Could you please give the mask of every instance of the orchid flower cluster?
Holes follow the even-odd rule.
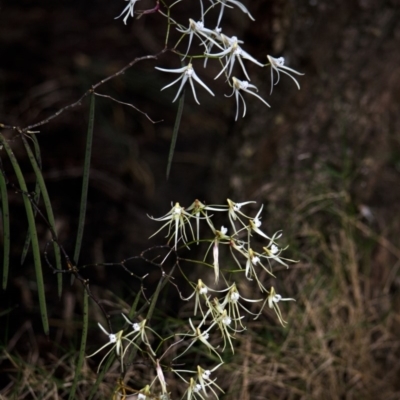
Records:
[[[301,86],[293,75],[303,75],[303,74],[287,66],[283,57],[275,58],[270,55],[266,56],[266,63],[259,61],[242,48],[243,41],[234,36],[225,35],[221,26],[226,9],[232,9],[237,8],[254,22],[254,18],[244,4],[236,0],[210,0],[210,6],[205,10],[203,0],[199,0],[200,20],[189,18],[187,25],[179,23],[170,17],[171,11],[176,5],[185,0],[178,0],[168,7],[164,1],[160,2],[167,10],[166,14],[161,8],[157,11],[168,19],[168,26],[174,28],[181,35],[172,50],[181,57],[181,67],[170,69],[159,67],[154,67],[159,71],[176,74],[180,74],[178,78],[165,86],[161,90],[166,89],[180,82],[178,90],[172,102],[176,101],[182,93],[187,83],[189,83],[196,103],[200,104],[196,94],[195,83],[199,85],[211,95],[215,96],[213,91],[202,81],[195,70],[194,62],[198,59],[204,59],[203,64],[205,68],[209,59],[218,61],[223,66],[214,79],[224,76],[228,85],[232,88],[232,93],[224,96],[229,97],[234,97],[236,102],[236,109],[235,120],[237,120],[240,112],[240,102],[243,106],[242,118],[246,115],[246,105],[243,93],[257,97],[265,106],[270,107],[267,101],[257,94],[258,88],[252,83],[244,62],[250,62],[259,67],[270,67],[271,83],[270,95],[272,94],[273,88],[279,82],[281,73],[290,77],[299,90]],[[133,17],[135,13],[134,8],[137,0],[125,0],[130,2],[117,18],[125,14],[124,23],[126,24],[129,17]],[[206,27],[205,20],[214,10],[218,11],[217,24],[215,28]],[[194,38],[198,40],[202,50],[201,54],[192,54]],[[234,66],[239,64],[241,72],[245,79],[243,80],[234,75]],[[184,53],[177,49],[186,36],[188,40],[188,44]],[[167,39],[170,36],[168,28]]]
[[[179,269],[187,282],[191,293],[184,297],[179,289],[180,299],[193,306],[187,318],[186,327],[164,339],[149,326],[149,321],[132,322],[125,314],[121,314],[130,328],[113,333],[108,332],[100,323],[99,326],[103,333],[108,336],[108,342],[88,357],[92,357],[104,349],[109,348],[98,366],[98,370],[113,350],[120,364],[121,373],[125,371],[129,363],[124,360],[132,350],[146,355],[153,365],[153,378],[142,389],[137,391],[135,395],[137,399],[171,399],[165,372],[172,373],[182,382],[186,390],[182,395],[181,400],[207,399],[211,395],[217,399],[223,390],[212,375],[224,362],[224,352],[228,349],[234,352],[236,338],[246,330],[246,320],[259,318],[266,305],[274,311],[281,325],[285,326],[286,322],[279,307],[279,302],[295,300],[278,295],[273,286],[266,286],[265,281],[270,277],[275,277],[274,267],[278,266],[287,268],[293,260],[283,257],[284,248],[279,242],[282,236],[281,230],[270,235],[262,230],[261,216],[263,205],[252,216],[244,212],[245,206],[250,207],[255,201],[235,202],[229,199],[224,205],[207,205],[196,199],[187,209],[176,202],[162,218],[148,217],[162,225],[152,236],[166,230],[167,243],[171,251],[178,255],[189,250],[204,251],[204,256],[196,261],[179,257]],[[208,358],[215,362],[214,366],[197,365],[194,370],[182,368],[188,361],[188,357],[192,352],[209,354]],[[203,271],[199,277],[190,276],[185,270],[183,264],[193,263],[197,263]],[[170,343],[167,351],[160,355],[160,350],[153,343]],[[217,230],[214,220],[225,216],[226,223]],[[167,353],[172,353],[170,364],[160,362]],[[247,293],[257,293],[252,299],[242,295],[243,290]]]
[[[229,350],[233,353],[235,349],[235,342],[247,329],[247,322],[262,315],[266,306],[273,311],[282,326],[286,325],[279,303],[295,299],[281,296],[269,282],[281,268],[286,268],[295,261],[284,256],[287,247],[281,244],[282,232],[266,233],[262,228],[262,206],[256,211],[252,211],[255,201],[236,202],[228,199],[225,204],[208,205],[196,199],[188,208],[175,203],[163,217],[148,217],[161,225],[151,237],[155,236],[162,232],[166,233],[168,254],[165,258],[157,256],[161,263],[162,277],[176,289],[182,301],[188,303],[182,309],[184,313],[180,323],[170,328],[171,334],[165,338],[151,328],[151,316],[136,315],[133,322],[127,314],[121,313],[125,323],[115,334],[108,319],[110,332],[99,323],[100,330],[109,340],[88,358],[106,351],[98,365],[98,371],[113,355],[119,364],[120,376],[114,398],[119,399],[132,397],[141,400],[159,399],[168,400],[172,399],[167,378],[172,376],[181,381],[182,392],[173,396],[185,400],[204,400],[210,396],[218,399],[224,390],[213,375],[224,363],[224,353]],[[219,62],[221,68],[214,79],[223,77],[232,90],[226,97],[234,97],[236,102],[235,120],[246,115],[245,95],[251,95],[269,107],[268,102],[258,94],[258,88],[252,83],[245,63],[251,63],[260,68],[270,67],[271,94],[282,73],[289,76],[300,90],[299,84],[295,76],[303,74],[287,66],[283,57],[275,58],[267,54],[265,62],[259,61],[244,49],[244,42],[235,36],[229,36],[223,31],[222,24],[226,10],[237,9],[254,22],[253,17],[245,5],[237,0],[210,0],[208,8],[204,7],[203,0],[197,0],[201,16],[197,20],[189,18],[187,25],[180,23],[171,17],[174,7],[187,0],[178,0],[167,6],[167,0],[156,0],[157,5],[153,10],[141,11],[136,9],[137,0],[124,0],[128,2],[119,17],[126,25],[130,17],[157,12],[168,19],[166,47],[180,57],[181,67],[170,69],[157,66],[157,70],[179,76],[160,90],[167,89],[179,83],[178,89],[172,101],[182,100],[185,88],[189,84],[196,104],[200,104],[195,87],[200,86],[212,96],[216,95],[199,76],[199,61],[205,69],[210,60]],[[135,356],[149,364],[149,378],[142,383],[142,387],[127,395],[124,379],[128,369],[133,368]],[[162,266],[170,256],[176,259],[174,272],[180,272],[187,285],[188,292],[179,288],[174,276],[166,273]],[[157,309],[158,293],[147,299],[142,288],[143,297],[151,310]],[[206,27],[206,22],[214,11],[218,13],[212,19],[217,22],[215,28]],[[192,258],[183,258],[189,250],[202,255]],[[173,47],[168,44],[175,33],[180,37]],[[189,273],[185,266],[194,262],[198,268]],[[197,42],[201,50],[199,54],[194,53],[192,45]],[[192,354],[196,354],[197,365],[192,365]],[[221,226],[214,221],[222,219],[225,223]],[[183,42],[187,43],[184,50],[178,49]],[[160,285],[156,289],[161,291],[164,286]],[[251,211],[245,212],[246,207]]]

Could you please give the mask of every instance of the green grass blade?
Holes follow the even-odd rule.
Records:
[[[94,396],[94,395],[98,393],[100,384],[103,382],[104,377],[106,373],[110,368],[113,362],[115,361],[116,357],[115,352],[112,352],[108,357],[96,379],[95,383],[92,388],[92,389],[89,394],[89,399],[87,400],[92,400]]]
[[[28,229],[21,257],[21,265],[23,265],[30,246],[31,240],[30,236],[29,229]],[[36,180],[34,192],[33,200],[36,205],[40,204],[39,203],[40,197],[40,187],[38,183],[38,180]],[[34,215],[36,218],[37,211],[38,210],[34,209]]]
[[[174,152],[177,138],[181,121],[183,110],[184,104],[185,90],[183,90],[181,95],[180,98],[176,117],[174,126],[173,131],[169,153],[167,167],[166,177],[168,180],[170,172],[172,163],[172,161]]]
[[[14,309],[18,308],[18,305],[13,305],[15,306],[12,306],[5,310],[2,310],[0,313],[0,318],[1,318],[11,313]],[[5,324],[4,324],[3,327],[7,325]]]
[[[68,399],[71,400],[75,399],[75,394],[79,378],[80,378],[82,368],[85,357],[86,343],[87,339],[88,327],[89,303],[89,296],[86,290],[84,288],[83,293],[84,299],[83,306],[83,325],[82,332],[81,341],[78,359],[76,367],[74,380],[70,391]]]
[[[33,169],[36,176],[37,182],[37,186],[39,187],[42,194],[44,204],[46,211],[47,216],[53,235],[56,235],[55,221],[50,199],[48,193],[47,189],[42,173],[41,169],[41,165],[40,152],[38,158],[38,154],[39,150],[36,140],[35,148],[36,158],[33,153],[26,138],[22,135],[22,140]],[[53,244],[56,266],[58,270],[62,270],[61,255],[59,245],[54,240]],[[62,273],[57,274],[58,294],[61,298],[62,290]]]
[[[40,148],[37,140],[35,135],[33,133],[31,136],[34,143],[36,159],[40,169],[41,170],[42,168],[40,150]],[[24,262],[29,249],[30,243],[30,237],[29,232],[28,230],[21,258],[21,266]],[[34,193],[35,193],[34,197],[34,201],[37,205],[39,204],[40,196],[40,190],[41,192],[40,186],[37,179],[36,181]],[[36,208],[34,211],[34,215],[36,216],[37,212]]]
[[[40,170],[42,170],[42,164],[40,147],[37,139],[35,134],[31,133],[33,134],[30,134],[30,138],[31,138],[34,145],[35,153],[35,157]]]
[[[2,171],[0,171],[0,185],[1,207],[1,213],[3,229],[3,269],[2,286],[3,290],[6,290],[8,281],[9,267],[10,245],[10,231],[9,210],[8,197],[6,181]]]
[[[8,143],[1,134],[0,137],[0,141],[6,151],[15,172],[20,188],[23,193],[23,199],[30,233],[31,239],[33,256],[36,275],[36,279],[38,294],[41,317],[44,331],[47,336],[49,333],[49,329],[45,294],[39,245],[36,228],[34,215],[31,203],[28,197],[28,192],[24,177],[14,154]]]
[[[91,156],[93,137],[94,119],[95,109],[95,96],[92,92],[90,99],[90,104],[89,119],[87,137],[84,166],[82,188],[80,208],[79,222],[76,242],[74,254],[74,260],[76,264],[78,264],[82,241],[83,236],[84,226],[86,215],[87,197],[89,181],[90,168]]]
[[[128,316],[128,318],[132,320],[133,317],[137,309],[138,304],[141,297],[141,293],[139,290],[138,293],[137,293],[134,301],[130,309]]]

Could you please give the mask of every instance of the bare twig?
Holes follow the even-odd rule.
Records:
[[[100,94],[101,93],[94,92],[95,95],[101,97],[107,98],[117,103],[131,107],[137,111],[145,116],[148,120],[154,124],[157,123],[161,122],[164,120],[154,121],[152,120],[147,113],[144,112],[139,109],[132,104],[130,103],[123,102],[112,97],[112,96]]]
[[[138,57],[131,61],[131,62],[115,73],[103,79],[95,84],[89,89],[76,101],[60,109],[56,112],[48,117],[38,122],[22,128],[18,126],[9,125],[0,123],[0,128],[5,129],[15,130],[21,133],[29,133],[29,131],[40,126],[42,126],[48,123],[66,111],[81,105],[83,100],[90,94],[95,92],[96,89],[105,83],[125,73],[125,71],[129,69],[137,63],[145,60],[156,59],[161,55],[169,50],[165,48],[156,54]],[[153,124],[157,122],[152,121],[147,114],[141,111],[134,106],[130,104],[121,102],[121,104],[129,105],[147,117]],[[109,97],[113,100],[119,102],[119,101],[114,99],[109,96],[102,95],[105,97]],[[100,94],[94,93],[98,95]]]
[[[160,7],[160,3],[159,0],[157,0],[156,3],[155,7],[150,9],[143,10],[139,10],[134,13],[137,14],[138,14],[138,19],[142,16],[147,14],[151,14],[159,11]]]

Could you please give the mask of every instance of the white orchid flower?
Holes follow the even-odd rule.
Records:
[[[261,259],[262,255],[256,252],[249,248],[247,251],[243,250],[240,252],[247,257],[245,269],[245,275],[248,280],[251,281],[255,279],[259,287],[261,292],[269,292],[262,283],[259,278],[255,267],[260,266],[266,272],[273,277],[275,277],[271,270],[270,270],[262,263]]]
[[[229,218],[235,221],[238,217],[237,213],[245,217],[248,217],[240,211],[241,207],[248,204],[257,203],[254,201],[248,201],[240,203],[237,203],[227,198]]]
[[[256,316],[258,315],[250,311],[244,306],[239,301],[242,300],[250,303],[254,303],[262,301],[264,299],[248,299],[241,296],[239,292],[235,283],[234,283],[229,287],[229,291],[226,295],[222,303],[222,307],[228,307],[228,315],[232,316],[235,323],[235,330],[237,330],[237,320],[244,331],[245,327],[240,320],[244,317],[241,317],[239,307],[247,313]]]
[[[152,348],[146,333],[146,329],[152,331],[154,334],[154,331],[146,325],[147,321],[146,319],[145,319],[139,323],[132,323],[122,312],[121,316],[122,315],[126,322],[132,326],[133,330],[133,331],[127,334],[124,338],[130,337],[129,341],[131,342],[129,343],[135,345],[134,341],[140,337],[141,341],[147,346],[151,354],[154,356],[156,355]],[[125,353],[127,351],[128,347],[125,349]]]
[[[263,205],[262,205],[259,211],[254,219],[250,219],[249,222],[249,241],[250,239],[250,235],[252,230],[261,236],[269,240],[271,240],[271,238],[261,231],[260,227],[261,225],[261,221],[260,217],[263,207]]]
[[[273,86],[277,85],[279,83],[280,77],[280,72],[281,72],[289,76],[295,83],[298,89],[300,90],[300,86],[298,82],[289,72],[291,72],[298,75],[304,75],[304,73],[301,73],[295,70],[284,65],[285,60],[284,57],[275,58],[268,55],[267,56],[267,57],[270,63],[271,69],[271,90],[270,94],[272,94],[273,88]],[[275,71],[277,74],[277,79],[275,83],[274,81],[273,72]]]
[[[216,388],[223,393],[225,392],[215,383],[215,380],[211,380],[210,375],[211,377],[212,371],[213,372],[220,367],[224,363],[221,363],[217,365],[217,366],[210,370],[206,370],[202,368],[202,367],[198,365],[197,368],[197,379],[200,385],[201,390],[202,389],[205,396],[209,396],[208,395],[206,391],[206,388],[210,388],[214,395],[217,399],[219,398],[217,394],[213,388],[212,385],[216,387]]]
[[[270,293],[269,294],[267,298],[267,300],[269,308],[274,309],[275,313],[276,313],[279,320],[283,327],[287,323],[283,318],[280,310],[278,304],[281,301],[295,301],[295,299],[291,298],[282,298],[282,296],[276,293],[274,287],[271,287]]]
[[[264,65],[258,61],[248,53],[242,49],[238,44],[243,42],[238,40],[236,36],[230,38],[223,34],[220,35],[222,43],[227,47],[220,53],[205,53],[206,56],[211,57],[215,57],[220,58],[227,57],[226,64],[220,72],[214,79],[216,79],[227,70],[227,76],[228,80],[231,75],[235,61],[237,58],[246,77],[250,81],[242,59],[246,59],[261,67],[264,67]]]
[[[287,268],[289,268],[288,264],[285,261],[292,263],[298,262],[295,260],[281,257],[281,253],[288,247],[282,248],[278,247],[275,241],[281,237],[282,233],[278,231],[278,232],[275,233],[271,239],[270,243],[266,246],[263,247],[263,252],[260,256],[267,259],[269,264],[270,264],[270,260],[276,261]]]
[[[219,358],[222,363],[223,361],[220,355],[217,351],[216,348],[211,345],[208,341],[209,337],[210,337],[209,333],[208,333],[213,326],[212,324],[207,330],[206,330],[202,332],[199,327],[195,328],[190,318],[189,319],[189,323],[191,328],[193,332],[185,335],[185,336],[191,337],[189,336],[194,337],[193,338],[192,342],[188,345],[184,351],[176,357],[173,359],[175,360],[185,354],[193,345],[195,343],[198,341],[202,342],[205,346],[209,349],[210,353],[212,352]]]
[[[120,18],[125,12],[127,14],[123,20],[123,21],[126,26],[127,22],[127,18],[128,20],[129,16],[134,17],[134,7],[137,1],[141,1],[139,0],[126,0],[124,1],[129,1],[129,3],[118,17],[114,18],[116,19]]]
[[[166,227],[168,226],[168,230],[167,237],[170,237],[170,241],[174,236],[175,240],[174,249],[177,249],[178,240],[182,239],[184,243],[188,242],[185,228],[187,223],[189,226],[193,236],[193,232],[189,220],[191,218],[191,214],[189,213],[177,202],[168,213],[163,216],[159,218],[148,217],[156,221],[167,221],[160,229],[150,236],[150,238],[157,234]],[[172,235],[171,233],[171,229],[174,229]]]
[[[239,98],[242,100],[244,108],[242,117],[244,117],[246,113],[247,108],[243,97],[240,91],[243,91],[252,95],[256,97],[269,107],[271,106],[264,100],[264,99],[254,92],[253,92],[249,89],[254,89],[258,91],[257,86],[253,85],[246,81],[241,81],[234,77],[232,78],[233,84],[233,91],[231,95],[225,95],[226,97],[230,97],[234,95],[235,95],[236,100],[237,112],[236,110],[235,122],[238,118],[239,110]]]
[[[175,97],[172,102],[175,102],[179,96],[185,84],[188,80],[191,86],[194,98],[198,105],[200,104],[197,98],[195,89],[193,81],[194,79],[198,83],[205,89],[214,97],[214,94],[200,79],[196,74],[191,63],[186,66],[181,68],[175,69],[166,69],[158,67],[154,67],[157,69],[164,72],[175,73],[181,73],[182,75],[177,79],[171,83],[163,87],[161,90],[163,90],[173,85],[181,79],[181,84],[177,93]]]
[[[105,328],[99,323],[98,324],[99,328],[109,337],[109,342],[104,345],[99,349],[90,355],[85,358],[89,358],[92,357],[110,345],[112,345],[111,349],[107,352],[100,362],[98,366],[97,372],[99,372],[101,366],[104,361],[108,356],[115,348],[117,354],[120,358],[122,372],[124,369],[123,358],[125,354],[123,347],[123,340],[127,341],[127,342],[131,343],[131,340],[124,336],[123,335],[123,330],[121,330],[115,334],[107,332]]]
[[[184,60],[189,52],[192,41],[194,35],[198,37],[204,46],[207,48],[207,44],[206,41],[210,41],[212,44],[216,44],[220,47],[218,44],[212,37],[215,33],[209,29],[204,27],[204,23],[201,21],[197,22],[192,19],[189,19],[189,27],[186,29],[181,29],[177,28],[177,31],[185,34],[189,36],[189,41],[187,50],[182,60]],[[207,39],[205,41],[203,37]]]
[[[228,229],[222,225],[220,230],[215,229],[215,228],[211,221],[207,220],[208,223],[214,235],[214,238],[205,254],[205,260],[211,247],[213,247],[213,265],[215,276],[215,283],[218,283],[219,277],[219,245],[222,240],[222,244],[229,244],[230,238],[227,234]]]
[[[220,15],[219,13],[218,24],[218,26],[222,18],[224,11],[225,7],[233,8],[231,4],[235,5],[239,8],[240,8],[243,13],[247,14],[252,21],[256,21],[255,20],[250,13],[246,7],[240,2],[236,0],[216,0],[218,1],[216,2],[221,4]]]

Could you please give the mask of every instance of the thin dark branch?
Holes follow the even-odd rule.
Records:
[[[145,116],[148,120],[154,124],[158,123],[163,121],[164,120],[154,121],[150,118],[148,114],[142,111],[133,105],[133,104],[120,101],[112,97],[112,96],[100,94],[101,93],[94,92],[95,95],[101,97],[108,98],[117,103],[131,107],[137,111]]]
[[[157,0],[156,5],[154,8],[143,10],[138,10],[134,13],[137,14],[138,14],[138,19],[143,15],[149,14],[153,13],[158,12],[159,8],[160,10],[160,5],[159,0]]]
[[[0,122],[0,128],[4,129],[8,129],[15,130],[21,133],[29,133],[29,131],[33,129],[46,124],[66,111],[81,105],[83,100],[90,94],[94,92],[99,87],[105,83],[125,73],[125,71],[129,69],[137,63],[145,60],[156,59],[161,55],[169,50],[166,48],[154,55],[149,55],[141,57],[137,57],[128,64],[121,69],[115,73],[103,79],[95,84],[89,89],[76,101],[60,109],[56,112],[43,120],[25,127],[26,128],[21,128],[17,126],[7,125]],[[143,114],[153,123],[156,123],[150,119],[147,114],[139,110],[132,105],[131,106],[135,109]],[[118,101],[114,99],[113,100]]]
[[[125,73],[125,71],[132,67],[136,63],[141,61],[153,59],[157,59],[160,55],[164,54],[164,53],[169,50],[165,48],[158,53],[154,55],[149,55],[141,57],[136,58],[120,70],[114,74],[104,79],[92,86],[91,90],[95,90],[98,87],[112,79],[121,75]]]

